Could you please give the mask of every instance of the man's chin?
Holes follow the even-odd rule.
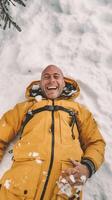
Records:
[[[44,94],[47,99],[51,99],[52,100],[58,98],[60,96],[60,92],[58,91],[52,92],[54,91],[50,92],[51,91],[48,92],[44,91]]]
[[[52,100],[58,98],[58,95],[54,94],[48,94],[50,95],[47,94],[46,96],[47,98]]]
[[[49,99],[53,100],[57,98],[57,96],[48,96],[47,99]]]

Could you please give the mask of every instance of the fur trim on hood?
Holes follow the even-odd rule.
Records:
[[[64,77],[65,85],[65,86],[62,93],[60,97],[57,97],[61,99],[62,98],[66,99],[71,98],[75,98],[79,95],[80,91],[80,89],[77,82],[76,81],[66,77]],[[40,81],[33,81],[26,89],[26,93],[25,95],[27,99],[37,99],[38,101],[46,97],[43,97],[42,91],[40,87]]]

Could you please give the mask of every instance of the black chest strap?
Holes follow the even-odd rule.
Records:
[[[34,116],[34,115],[44,111],[58,111],[60,110],[68,113],[71,118],[71,122],[70,124],[72,131],[72,136],[74,140],[75,138],[73,131],[74,125],[75,123],[76,125],[79,133],[78,123],[77,122],[76,113],[73,111],[62,106],[54,105],[56,106],[48,105],[47,106],[41,107],[37,109],[34,110],[30,110],[27,112],[21,127],[19,131],[20,138],[21,138],[23,130],[26,125]]]

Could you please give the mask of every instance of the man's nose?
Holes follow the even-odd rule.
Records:
[[[50,80],[51,84],[53,82],[55,82],[55,78],[52,76],[50,76]]]

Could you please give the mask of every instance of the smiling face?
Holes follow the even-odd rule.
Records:
[[[42,73],[40,85],[41,89],[42,89],[43,95],[49,99],[54,99],[60,96],[62,92],[65,85],[65,84],[62,71],[56,66],[52,65],[49,65]]]

